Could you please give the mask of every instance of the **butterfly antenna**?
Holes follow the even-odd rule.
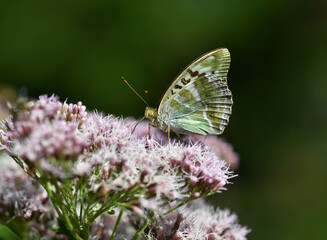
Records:
[[[149,104],[139,95],[134,89],[127,81],[123,76],[122,79],[132,90],[133,90],[135,94],[137,94],[137,95],[149,108]]]
[[[137,126],[140,122],[144,120],[145,117],[141,118],[143,119],[140,119],[134,127],[132,131],[132,135],[133,134]]]

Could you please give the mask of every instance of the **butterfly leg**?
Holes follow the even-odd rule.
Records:
[[[146,135],[147,138],[149,136],[150,139],[150,134],[151,126],[155,126],[153,124],[154,120],[152,120],[150,124],[149,122],[148,133]]]
[[[178,137],[180,141],[181,140],[182,140],[180,136],[176,131],[172,130]]]
[[[168,139],[168,144],[170,149],[170,126],[168,123],[167,125]],[[168,116],[168,119],[170,119],[169,112],[167,112]],[[169,123],[169,120],[168,121]]]
[[[152,124],[150,122],[148,126],[148,131],[146,135],[146,139],[148,137],[150,137],[150,132]]]
[[[168,143],[170,147],[170,125],[168,123]]]
[[[132,131],[132,135],[133,134],[135,130],[139,123],[143,121],[145,117],[141,118],[143,119],[140,119],[134,127]]]

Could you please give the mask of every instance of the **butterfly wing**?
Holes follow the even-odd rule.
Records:
[[[200,57],[190,64],[176,79],[167,90],[162,99],[158,108],[159,117],[175,131],[181,133],[194,133],[203,135],[210,134],[221,134],[224,130],[228,123],[233,102],[231,92],[228,88],[227,83],[227,75],[230,63],[230,55],[227,49],[223,48],[214,50]]]

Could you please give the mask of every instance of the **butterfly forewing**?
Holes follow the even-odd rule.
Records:
[[[163,97],[158,109],[158,113],[162,121],[171,126],[172,129],[180,133],[194,133],[203,135],[210,134],[221,134],[228,123],[232,105],[232,95],[227,85],[227,75],[230,63],[230,55],[227,49],[222,48],[212,51],[204,55],[193,62],[181,73],[168,89]]]
[[[214,77],[222,79],[223,81],[227,81],[227,75],[230,63],[230,54],[227,48],[220,48],[222,49],[217,49],[207,53],[195,60],[188,66],[184,69],[180,75],[175,79],[166,92],[162,98],[158,109],[159,113],[161,108],[164,104],[168,104],[169,100],[174,95],[175,95],[185,86],[197,79],[199,75],[203,75],[205,74],[214,76]]]

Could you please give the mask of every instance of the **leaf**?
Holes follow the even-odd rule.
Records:
[[[0,240],[20,240],[21,238],[17,235],[9,228],[5,225],[0,224]]]

